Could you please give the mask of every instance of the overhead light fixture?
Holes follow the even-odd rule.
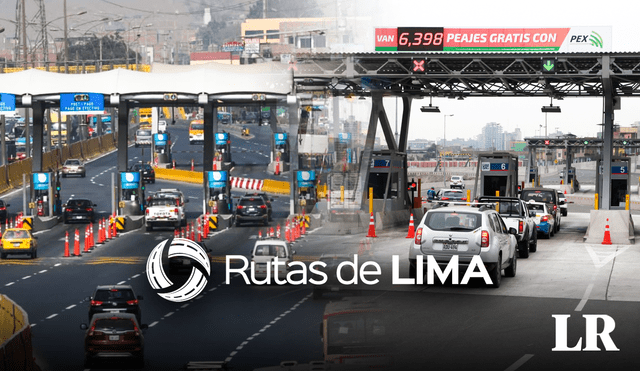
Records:
[[[547,113],[560,113],[561,111],[560,107],[558,106],[553,106],[553,97],[551,97],[551,101],[549,106],[542,106],[542,112]]]
[[[432,106],[432,97],[430,97],[430,102],[429,106],[423,106],[420,108],[421,112],[430,113],[439,113],[441,112],[438,106]]]

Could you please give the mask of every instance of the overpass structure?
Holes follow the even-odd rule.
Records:
[[[205,138],[212,138],[217,129],[217,106],[257,104],[268,106],[287,105],[290,113],[290,135],[297,137],[299,121],[299,101],[296,95],[321,89],[330,92],[337,105],[341,96],[371,96],[372,105],[363,155],[360,160],[355,198],[357,208],[363,207],[369,176],[376,130],[379,121],[390,152],[402,155],[406,180],[406,156],[411,104],[414,98],[427,97],[465,98],[474,97],[548,97],[556,99],[567,97],[603,97],[603,163],[610,163],[613,150],[613,129],[614,109],[619,108],[620,98],[640,95],[640,53],[448,53],[436,52],[404,53],[379,52],[375,53],[308,54],[296,55],[296,61],[289,64],[272,63],[243,66],[186,67],[176,66],[145,73],[121,70],[82,75],[55,74],[34,70],[0,75],[0,91],[16,95],[16,107],[31,107],[34,111],[34,148],[42,147],[43,119],[45,108],[58,106],[61,93],[93,92],[104,94],[104,106],[118,108],[118,171],[127,171],[127,132],[129,107],[174,106],[199,106],[204,108]],[[395,141],[382,100],[386,96],[397,96],[403,100],[402,124],[399,140]],[[605,166],[602,200],[604,205],[609,205],[611,173]],[[203,164],[205,169],[212,167],[213,145],[204,145]],[[41,151],[34,151],[33,172],[42,172]],[[293,159],[297,157],[297,142],[292,140],[291,153]],[[551,59],[555,67],[551,72],[541,67]],[[338,110],[334,110],[334,122],[339,122]],[[292,179],[298,162],[292,161]]]

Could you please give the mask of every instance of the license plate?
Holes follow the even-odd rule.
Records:
[[[105,309],[105,311],[112,313],[116,313],[123,312],[126,310],[124,309]]]
[[[18,247],[22,244],[18,242],[14,242],[16,243],[13,243],[14,248],[15,247]]]
[[[109,340],[112,341],[119,341],[120,336],[118,335],[109,335]]]
[[[75,216],[75,219],[81,219],[84,217],[80,216]]]
[[[458,244],[452,243],[444,243],[443,246],[443,250],[458,250]]]
[[[254,212],[252,211],[256,211],[256,209],[252,207],[247,210]]]

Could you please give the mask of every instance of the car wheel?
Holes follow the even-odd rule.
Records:
[[[518,253],[521,258],[528,258],[529,256],[530,246],[530,242],[528,238],[526,238],[518,244]]]
[[[555,226],[553,226],[550,228],[549,235],[550,238],[554,236],[555,234]]]
[[[86,177],[86,173],[82,173],[81,177],[84,178]]]
[[[181,226],[183,227],[187,226],[187,222],[186,218],[184,219],[182,219],[180,223]]]
[[[264,224],[265,226],[269,226],[269,221],[268,217],[264,219]]]
[[[510,277],[514,277],[516,276],[517,266],[517,254],[514,253],[514,255],[509,266],[510,267],[505,268],[505,276]]]
[[[84,369],[91,368],[92,364],[92,360],[90,356],[85,356],[84,363]]]
[[[0,253],[0,259],[5,259],[7,258],[7,254],[5,253]]]
[[[62,177],[65,178],[68,176],[66,174],[62,174]]]
[[[562,212],[562,216],[566,216],[565,217],[568,215],[568,211],[567,209],[563,209]]]
[[[151,231],[153,230],[153,226],[151,225],[146,225],[146,231]]]
[[[489,273],[490,278],[492,282],[492,287],[497,288],[499,288],[501,283],[502,268],[501,263],[501,255],[499,255],[499,258],[496,265],[493,270]]]
[[[556,228],[555,232],[559,232],[561,228],[561,226],[559,222],[556,227]]]
[[[537,250],[537,232],[534,232],[533,235],[533,240],[530,244],[530,249],[529,247],[530,252],[536,252]]]
[[[31,255],[32,260],[33,259],[36,259],[37,257],[37,250],[34,250]]]
[[[68,219],[64,219],[64,224],[69,224],[69,220]]]

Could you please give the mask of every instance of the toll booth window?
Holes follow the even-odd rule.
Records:
[[[368,188],[373,188],[373,199],[380,199],[384,198],[385,189],[387,181],[388,174],[384,173],[370,173],[369,177]]]
[[[472,213],[444,212],[428,213],[425,223],[429,229],[439,231],[462,230],[474,230],[481,227],[481,215]]]
[[[398,194],[398,173],[392,173],[390,183],[389,182],[388,198],[397,198]]]

